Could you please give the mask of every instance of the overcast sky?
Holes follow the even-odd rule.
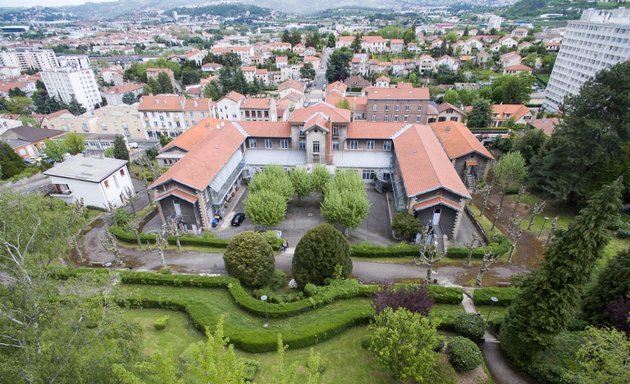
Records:
[[[87,2],[87,0],[0,0],[0,7],[14,7],[47,6],[73,5],[78,5]],[[94,2],[115,1],[113,0],[88,0]]]

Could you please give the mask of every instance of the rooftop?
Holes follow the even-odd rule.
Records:
[[[99,183],[124,166],[128,163],[128,161],[108,158],[103,159],[77,156],[59,163],[55,164],[55,166],[44,172],[45,175],[84,181]]]

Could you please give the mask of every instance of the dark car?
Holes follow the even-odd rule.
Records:
[[[231,222],[231,225],[234,226],[240,226],[244,220],[245,218],[245,214],[243,213],[236,213],[233,218]]]

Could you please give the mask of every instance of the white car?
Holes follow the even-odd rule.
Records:
[[[137,142],[131,142],[128,144],[130,149],[137,149],[139,147]]]

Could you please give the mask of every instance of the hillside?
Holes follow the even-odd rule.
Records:
[[[508,18],[532,17],[544,14],[559,14],[564,15],[560,18],[573,19],[577,19],[583,9],[594,8],[604,8],[608,9],[613,8],[630,6],[628,3],[596,3],[583,0],[520,0],[504,10],[503,15]]]

